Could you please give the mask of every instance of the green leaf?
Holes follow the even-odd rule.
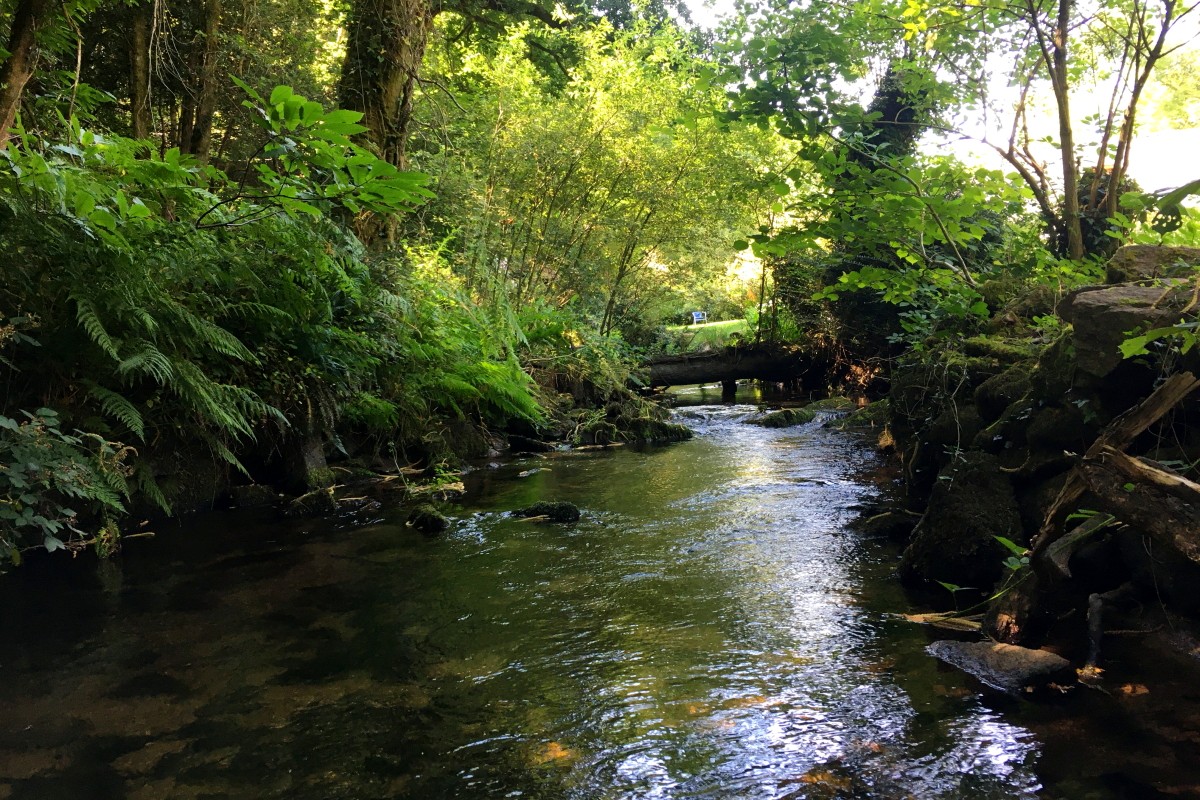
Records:
[[[294,93],[292,87],[285,85],[277,85],[272,91],[269,99],[268,104],[272,106],[277,106],[292,97]]]
[[[1017,556],[1023,556],[1027,553],[1027,548],[1021,546],[1006,537],[996,535],[992,537],[1007,549]]]

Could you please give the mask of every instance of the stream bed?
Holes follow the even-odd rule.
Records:
[[[160,527],[157,538],[131,541],[113,562],[37,563],[0,579],[0,800],[440,798],[621,799],[664,798],[1152,798],[1111,756],[1138,743],[1104,743],[1103,696],[1094,710],[1057,708],[990,693],[924,654],[929,632],[895,617],[910,605],[893,578],[897,545],[851,532],[855,506],[877,497],[890,469],[863,438],[817,422],[780,431],[743,424],[753,405],[700,405],[676,412],[698,435],[672,446],[553,454],[475,468],[447,533],[432,539],[403,526],[403,510],[384,508],[331,520],[283,522],[266,513],[216,513]],[[543,499],[572,501],[584,510],[581,522],[565,525],[521,521],[505,512]],[[1162,769],[1180,771],[1168,747]]]

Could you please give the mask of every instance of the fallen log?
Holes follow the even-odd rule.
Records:
[[[1142,458],[1135,458],[1111,447],[1106,447],[1084,459],[1080,469],[1088,489],[1095,495],[1101,508],[1137,530],[1173,547],[1192,561],[1200,563],[1200,485],[1161,465]]]
[[[762,344],[734,346],[710,352],[655,358],[643,364],[648,368],[651,386],[704,384],[754,378],[766,380],[790,380],[823,371],[825,365],[801,347]]]
[[[1085,461],[1096,456],[1105,449],[1124,450],[1143,432],[1160,419],[1199,386],[1200,382],[1191,372],[1182,372],[1169,377],[1142,403],[1113,420],[1097,438],[1084,457]],[[1031,548],[1033,555],[1038,555],[1063,533],[1062,524],[1066,516],[1074,511],[1088,485],[1078,465],[1068,475],[1066,483],[1050,507]]]

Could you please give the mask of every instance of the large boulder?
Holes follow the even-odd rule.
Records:
[[[1200,247],[1168,247],[1148,245],[1126,245],[1117,250],[1106,266],[1106,280],[1111,284],[1149,280],[1160,278],[1186,277],[1192,274],[1195,267],[1200,266]]]
[[[1065,658],[1050,652],[988,641],[967,642],[945,640],[933,643],[927,647],[927,653],[970,674],[988,686],[1004,691],[1017,692],[1025,687],[1038,684],[1060,675],[1066,675],[1071,665]]]
[[[940,473],[934,485],[926,512],[914,531],[912,541],[903,553],[900,570],[902,578],[909,581],[946,581],[961,585],[985,588],[995,583],[1003,568],[1003,561],[1008,552],[994,537],[1000,536],[1016,541],[1022,541],[1022,529],[1018,506],[1008,475],[1003,472],[995,456],[979,452],[966,452]]]
[[[1185,285],[1161,286],[1124,285],[1081,289],[1068,296],[1060,306],[1060,315],[1074,326],[1075,368],[1097,378],[1108,376],[1124,359],[1118,347],[1133,332],[1172,325],[1180,320],[1182,310],[1191,296]]]

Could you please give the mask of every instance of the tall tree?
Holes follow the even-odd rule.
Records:
[[[20,0],[13,14],[7,46],[8,56],[0,67],[0,147],[11,138],[11,133],[26,85],[34,74],[38,57],[37,32],[46,25],[52,6],[50,0]]]
[[[134,138],[143,139],[148,137],[153,127],[153,120],[151,102],[151,53],[155,4],[151,1],[143,1],[134,9],[130,29],[130,87],[131,131]]]
[[[555,28],[564,24],[550,9],[526,0],[467,0],[453,5],[437,0],[354,0],[351,8],[345,60],[339,85],[339,103],[342,107],[363,112],[368,141],[387,161],[403,167],[412,118],[412,105],[420,77],[421,67],[435,18],[443,12],[453,11],[476,23],[492,28],[503,27],[503,20],[530,17]]]

